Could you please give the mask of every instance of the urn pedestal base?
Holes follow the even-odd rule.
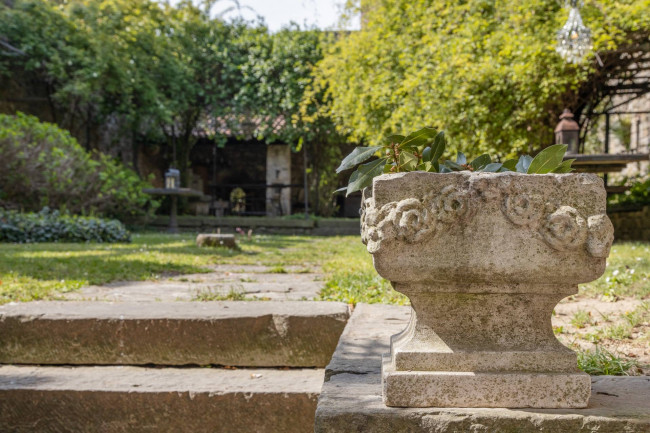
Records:
[[[591,390],[591,377],[583,372],[567,373],[492,372],[487,373],[471,372],[396,371],[391,364],[390,355],[383,356],[382,375],[383,401],[389,407],[491,407],[514,408],[530,407],[537,408],[583,408],[587,406]]]

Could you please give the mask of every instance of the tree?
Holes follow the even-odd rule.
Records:
[[[337,132],[333,123],[329,117],[315,115],[318,104],[322,103],[323,92],[314,92],[312,88],[314,67],[323,57],[323,52],[333,39],[332,34],[316,30],[301,30],[297,25],[293,25],[271,35],[265,28],[258,28],[256,32],[249,35],[246,60],[241,66],[243,81],[236,98],[237,110],[246,116],[257,118],[257,127],[253,134],[268,143],[281,142],[291,145],[294,150],[308,153],[308,170],[313,174],[310,178],[310,188],[313,193],[313,207],[320,215],[330,215],[336,210],[333,193],[338,187],[338,178],[334,170],[342,155],[341,148],[347,141],[345,136]]]
[[[179,165],[185,182],[190,152],[195,141],[194,132],[206,114],[217,116],[230,111],[240,76],[238,68],[245,55],[235,43],[248,30],[244,23],[228,24],[218,19],[211,19],[208,12],[185,0],[174,7],[149,0],[73,0],[67,1],[17,0],[13,7],[0,6],[0,38],[25,55],[0,57],[0,71],[14,81],[22,80],[26,72],[33,80],[46,83],[53,119],[64,128],[74,131],[80,123],[87,128],[100,127],[109,119],[118,119],[122,127],[120,133],[131,137],[135,156],[142,137],[149,141],[164,140],[175,153],[175,157],[169,156],[170,162]]]
[[[437,126],[446,130],[452,147],[474,154],[489,152],[504,156],[545,147],[553,142],[553,128],[563,108],[569,107],[579,114],[588,106],[595,107],[608,95],[593,96],[591,87],[594,82],[603,83],[617,77],[607,73],[615,70],[609,63],[623,64],[621,52],[647,51],[650,22],[647,0],[585,2],[583,13],[585,22],[593,30],[594,48],[607,61],[605,70],[592,58],[579,65],[566,64],[555,51],[555,34],[566,19],[568,13],[557,0],[523,0],[516,2],[481,0],[456,1],[406,0],[364,0],[364,28],[341,39],[319,65],[317,82],[326,87],[331,103],[325,109],[335,120],[341,130],[351,133],[353,138],[376,144],[386,135],[425,126]]]

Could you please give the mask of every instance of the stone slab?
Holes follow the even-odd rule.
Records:
[[[292,273],[300,270],[286,266],[287,273],[270,273],[270,268],[262,266],[228,266],[220,265],[214,267],[214,272],[198,274],[188,274],[166,279],[151,281],[140,281],[114,282],[99,286],[84,287],[77,291],[66,293],[62,297],[69,300],[134,302],[160,301],[164,302],[194,300],[203,296],[225,296],[233,292],[238,293],[252,299],[280,301],[295,300],[314,300],[323,286],[322,275],[317,273]]]
[[[568,408],[585,407],[590,395],[590,377],[583,373],[494,372],[408,371],[398,371],[391,365],[390,356],[385,355],[383,361],[382,379],[383,401],[387,406],[400,407],[472,407],[521,408],[524,401],[525,407],[546,408]]]
[[[196,240],[197,246],[202,247],[224,247],[232,249],[238,249],[239,247],[236,241],[234,234],[198,234]]]
[[[58,367],[0,366],[0,431],[5,432],[132,432],[216,432],[304,433],[313,431],[314,412],[323,377],[323,370],[228,370],[208,368],[173,368],[155,369],[136,367]]]
[[[179,302],[171,303],[37,302],[0,305],[0,363],[36,364],[199,365],[217,365],[255,367],[323,367],[328,363],[349,315],[347,304],[330,302],[260,302],[223,301],[219,302]]]
[[[591,432],[608,433],[631,432],[650,432],[650,376],[616,377],[609,376],[591,377],[592,393],[587,409],[513,409],[491,408],[397,408],[385,406],[382,401],[381,366],[381,355],[388,352],[390,336],[402,330],[407,324],[410,313],[409,307],[358,304],[343,333],[331,362],[326,369],[326,381],[321,392],[316,413],[315,433],[333,433],[359,431],[376,433],[401,432],[417,433],[486,432]]]

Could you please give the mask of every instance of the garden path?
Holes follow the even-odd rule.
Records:
[[[213,265],[213,272],[175,276],[151,281],[125,281],[84,287],[77,291],[64,294],[61,298],[69,300],[124,301],[138,302],[155,301],[181,301],[238,300],[315,300],[323,284],[321,273],[299,267],[286,266],[281,268],[256,265]]]

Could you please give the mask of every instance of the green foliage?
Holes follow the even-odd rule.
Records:
[[[408,298],[392,289],[390,283],[377,275],[374,271],[361,272],[339,271],[332,274],[319,294],[319,300],[330,301],[343,302],[354,305],[360,302],[367,303],[384,303],[402,305],[409,305]]]
[[[297,150],[308,147],[309,159],[311,203],[323,215],[336,211],[332,193],[340,181],[332,169],[341,157],[340,145],[345,142],[328,117],[318,115],[318,107],[323,104],[324,91],[312,92],[313,69],[333,35],[315,30],[302,31],[296,25],[272,34],[262,25],[236,21],[227,22],[209,12],[215,1],[205,2],[201,8],[188,1],[170,3],[152,0],[69,0],[65,1],[33,0],[16,0],[11,7],[0,4],[0,38],[26,54],[5,56],[0,49],[0,74],[9,78],[0,80],[0,90],[44,84],[51,103],[44,107],[61,127],[74,131],[88,125],[99,128],[109,120],[118,120],[120,134],[133,140],[134,154],[138,154],[139,146],[155,144],[163,148],[162,156],[168,164],[174,163],[181,171],[182,182],[186,185],[189,156],[199,131],[219,143],[225,143],[224,130],[247,136],[251,134],[266,143],[285,142]],[[176,160],[172,161],[172,147],[176,148]]]
[[[406,136],[392,135],[386,137],[382,145],[369,147],[357,147],[345,158],[337,169],[337,173],[350,169],[360,164],[359,168],[350,175],[348,187],[339,190],[346,190],[347,195],[371,185],[373,178],[384,173],[394,173],[416,171],[448,173],[456,171],[489,172],[513,171],[529,174],[570,173],[573,159],[563,161],[568,145],[552,145],[540,152],[533,158],[527,155],[520,156],[519,161],[509,160],[503,163],[494,162],[489,154],[483,154],[468,162],[464,153],[458,152],[455,161],[447,160],[439,162],[446,148],[445,132],[438,132],[435,128],[425,127]],[[376,155],[380,155],[378,159],[363,163]]]
[[[437,125],[454,138],[450,149],[491,154],[503,158],[540,149],[553,142],[553,129],[563,108],[578,106],[577,94],[582,85],[593,94],[588,82],[603,73],[593,56],[580,65],[567,64],[555,51],[555,35],[567,19],[568,10],[562,7],[564,2],[555,0],[487,1],[363,0],[364,24],[362,30],[345,35],[328,53],[317,71],[317,84],[327,88],[330,104],[324,108],[351,137],[372,146],[380,145],[380,137],[394,130],[412,129],[419,125]],[[647,41],[650,24],[647,0],[601,1],[585,1],[582,13],[586,25],[592,30],[594,49],[602,54],[638,41]]]
[[[338,187],[339,179],[332,169],[341,158],[340,146],[347,141],[343,134],[339,134],[330,118],[318,115],[318,107],[324,104],[324,91],[313,92],[313,68],[323,57],[323,51],[331,42],[331,35],[317,30],[301,30],[296,24],[271,34],[263,28],[251,29],[241,40],[246,49],[246,58],[240,67],[242,81],[234,101],[235,111],[244,115],[246,119],[254,118],[256,125],[252,135],[269,143],[284,142],[297,151],[305,149],[308,155],[309,188],[312,205],[320,215],[329,216],[336,210],[332,192]]]
[[[241,286],[237,286],[233,287],[231,286],[227,294],[225,294],[214,288],[199,289],[191,300],[195,301],[252,301],[256,299],[247,297]]]
[[[28,243],[45,242],[130,242],[130,235],[122,223],[116,220],[108,220],[92,217],[70,216],[45,208],[38,213],[22,213],[0,209],[0,242]]]
[[[591,315],[588,311],[580,310],[575,312],[571,320],[571,324],[575,327],[580,329],[586,326],[591,324],[592,320],[591,319]]]
[[[638,364],[635,360],[618,356],[610,352],[603,348],[597,346],[595,350],[591,351],[578,351],[578,367],[587,374],[594,375],[605,375],[624,376],[633,375],[637,372]]]
[[[177,149],[177,165],[185,176],[191,149],[196,141],[193,132],[206,117],[219,117],[231,112],[233,99],[241,81],[239,67],[246,58],[245,46],[241,42],[241,35],[250,31],[244,23],[227,24],[221,20],[210,18],[208,12],[185,0],[172,7],[169,3],[149,0],[71,0],[63,2],[44,0],[16,0],[12,7],[0,5],[0,36],[26,54],[18,56],[0,56],[0,69],[16,84],[26,77],[34,82],[46,83],[51,103],[51,114],[59,125],[69,130],[81,124],[100,126],[108,119],[119,118],[123,135],[135,137],[134,146],[140,141],[164,141]],[[216,134],[215,128],[208,128],[208,134]]]
[[[0,202],[29,211],[36,211],[44,207],[66,210],[72,213],[95,213],[115,217],[143,214],[145,209],[158,207],[156,202],[141,191],[150,184],[143,182],[134,172],[102,154],[89,155],[67,132],[51,124],[39,122],[37,118],[19,113],[15,116],[0,115],[0,172],[4,173],[0,179]]]
[[[608,196],[608,205],[613,206],[617,206],[628,207],[650,205],[650,176],[646,176],[634,179],[627,179],[622,183],[630,186],[629,190],[623,193]]]

